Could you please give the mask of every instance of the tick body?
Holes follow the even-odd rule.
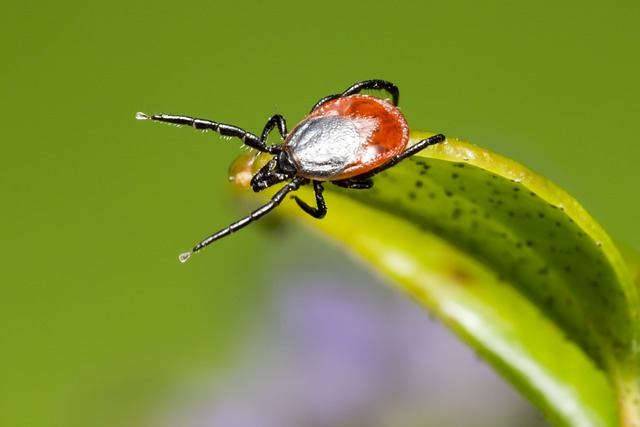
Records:
[[[409,128],[404,117],[396,107],[383,99],[364,95],[352,95],[330,101],[317,108],[292,130],[283,143],[282,147],[296,167],[299,175],[312,180],[328,181],[348,179],[369,171],[383,164],[404,150],[409,140]]]
[[[251,178],[250,187],[257,192],[282,182],[287,182],[272,198],[269,203],[197,244],[191,251],[181,254],[179,258],[183,263],[194,253],[214,242],[246,226],[265,215],[279,205],[289,193],[297,190],[303,185],[312,185],[315,193],[315,208],[295,196],[291,196],[305,212],[319,219],[326,215],[327,209],[322,193],[326,181],[341,187],[356,189],[367,189],[373,186],[372,177],[429,146],[445,141],[445,136],[440,134],[420,141],[408,148],[409,128],[403,115],[397,107],[399,92],[394,84],[381,80],[368,80],[353,85],[340,94],[326,96],[316,103],[309,114],[288,133],[285,118],[277,114],[269,119],[260,137],[235,126],[197,118],[164,114],[150,116],[138,112],[135,117],[142,120],[148,119],[181,125],[189,125],[197,129],[212,130],[224,136],[238,137],[246,146],[274,156]],[[364,90],[384,90],[391,95],[391,102],[381,98],[359,94]],[[284,140],[281,144],[267,145],[267,139],[271,131],[276,127]]]

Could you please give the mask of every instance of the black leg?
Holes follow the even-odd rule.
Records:
[[[403,160],[414,155],[415,154],[432,145],[445,141],[446,137],[441,134],[439,134],[420,141],[380,166],[368,172],[358,176],[358,180],[365,180],[391,167]]]
[[[313,208],[296,196],[292,196],[300,207],[307,213],[315,218],[320,219],[324,218],[327,212],[326,204],[322,195],[323,189],[321,181],[313,181],[313,185],[315,194],[317,208]]]
[[[195,246],[191,251],[183,253],[179,256],[180,262],[186,262],[192,254],[200,250],[214,242],[235,232],[243,228],[267,214],[279,205],[289,192],[298,190],[300,186],[304,183],[305,179],[300,177],[296,177],[277,192],[267,204],[252,212],[246,217],[232,224],[207,238]]]
[[[354,189],[368,189],[372,188],[374,183],[371,179],[360,180],[360,179],[349,178],[349,179],[340,180],[336,181],[330,181],[335,185],[343,188]]]
[[[213,121],[185,116],[163,114],[150,116],[140,112],[136,114],[136,118],[142,120],[151,120],[179,125],[186,125],[191,126],[196,129],[207,130],[212,130],[223,136],[236,137],[242,140],[243,144],[260,151],[274,154],[280,152],[280,146],[276,145],[267,146],[265,141],[259,138],[255,135],[235,126],[226,124],[218,123]]]
[[[397,86],[390,82],[382,80],[369,80],[360,82],[353,85],[340,95],[343,96],[347,96],[359,93],[364,90],[385,90],[392,96],[392,100],[393,104],[397,106],[399,102],[399,90]]]
[[[397,106],[399,102],[399,90],[397,86],[390,82],[382,80],[367,80],[355,84],[350,87],[341,94],[331,95],[323,98],[315,104],[311,111],[312,111],[329,101],[342,97],[357,94],[364,90],[385,90],[391,95],[393,104]]]
[[[276,114],[269,119],[264,128],[263,132],[260,139],[266,143],[269,135],[273,128],[277,125],[280,134],[283,139],[285,139],[288,133],[287,129],[286,122],[283,116]]]
[[[341,97],[341,94],[333,94],[335,95],[330,95],[325,97],[321,99],[314,105],[310,111],[311,112],[312,112],[324,104],[330,101]]]

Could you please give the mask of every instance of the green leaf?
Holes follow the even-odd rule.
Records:
[[[609,237],[577,202],[557,186],[514,161],[462,141],[450,139],[445,143],[436,145],[374,177],[375,186],[368,190],[346,190],[327,184],[325,196],[330,212],[321,222],[303,213],[294,203],[284,202],[282,208],[342,243],[416,299],[463,338],[532,401],[555,425],[586,426],[632,425],[638,420],[638,373],[639,303],[637,287],[628,265],[639,265],[623,258]],[[412,143],[431,134],[412,133]],[[301,197],[312,197],[308,189]],[[253,165],[253,172],[264,160]]]

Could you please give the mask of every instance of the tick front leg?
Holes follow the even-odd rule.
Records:
[[[291,197],[296,201],[300,208],[313,217],[317,219],[321,219],[325,217],[327,210],[326,204],[322,195],[323,189],[321,181],[313,181],[313,184],[317,208],[313,208],[296,196]]]
[[[138,112],[135,117],[140,120],[150,120],[180,125],[185,125],[190,126],[196,129],[205,130],[211,130],[223,136],[236,137],[240,139],[247,146],[260,151],[274,154],[280,151],[279,146],[267,146],[265,141],[261,139],[257,136],[236,126],[215,122],[210,120],[195,118],[187,116],[163,114],[149,116],[144,113]]]
[[[184,263],[190,258],[190,256],[214,242],[235,232],[243,228],[267,214],[279,205],[289,192],[298,190],[300,186],[304,184],[304,178],[295,178],[288,183],[273,196],[269,203],[252,212],[246,217],[229,225],[229,226],[210,236],[198,244],[190,251],[179,255],[179,260]]]

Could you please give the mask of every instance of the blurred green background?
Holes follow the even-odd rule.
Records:
[[[640,246],[639,158],[640,154],[640,5],[636,2],[361,2],[123,2],[9,2],[3,4],[0,19],[2,74],[1,84],[2,266],[0,277],[0,425],[5,426],[49,426],[144,425],[174,386],[197,371],[222,371],[234,365],[239,343],[261,319],[272,290],[282,282],[322,276],[328,270],[347,281],[370,279],[332,246],[302,229],[287,227],[270,233],[258,225],[223,241],[181,266],[176,255],[246,212],[228,197],[227,166],[241,150],[237,141],[224,141],[217,136],[134,120],[134,112],[187,114],[235,124],[258,133],[271,114],[283,113],[292,127],[319,98],[364,79],[385,78],[401,88],[401,105],[411,127],[463,138],[521,161],[567,189],[616,237],[637,250]]]

